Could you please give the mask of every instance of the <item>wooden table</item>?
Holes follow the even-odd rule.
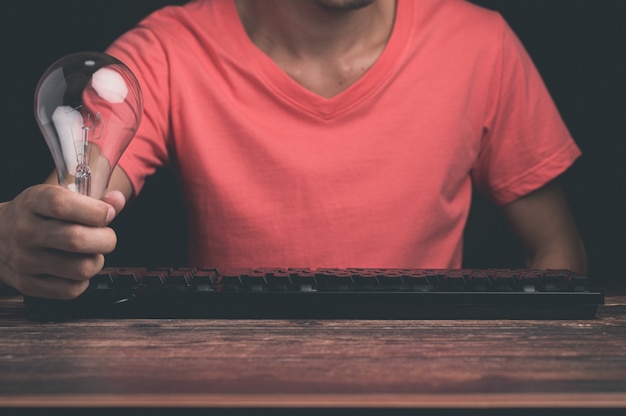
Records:
[[[497,414],[515,409],[535,415],[540,411],[587,409],[592,415],[610,412],[626,413],[626,292],[609,293],[595,320],[575,321],[403,321],[197,320],[90,320],[41,324],[26,319],[20,297],[6,293],[0,297],[0,415],[8,411],[96,408],[115,411],[119,408],[191,411],[200,409],[254,411],[312,411],[361,412],[429,409],[429,413],[470,409]]]

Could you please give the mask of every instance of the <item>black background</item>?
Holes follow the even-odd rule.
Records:
[[[584,155],[562,178],[589,254],[591,277],[599,281],[616,282],[625,280],[622,260],[626,255],[624,216],[626,116],[625,96],[626,0],[474,0],[477,4],[500,11],[528,49]],[[23,189],[44,179],[53,169],[52,161],[33,117],[33,99],[36,83],[47,66],[65,54],[87,50],[101,50],[151,11],[165,5],[184,2],[159,0],[41,0],[33,2],[21,1],[2,2],[1,48],[0,145],[0,202],[12,198]],[[186,235],[183,210],[178,198],[175,179],[167,172],[158,172],[148,183],[139,198],[132,202],[114,223],[119,239],[118,249],[107,258],[110,265],[177,265],[185,263]],[[476,196],[466,234],[465,265],[473,267],[513,267],[521,265],[520,251],[497,210]]]

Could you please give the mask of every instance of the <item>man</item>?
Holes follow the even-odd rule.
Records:
[[[32,187],[0,207],[0,278],[26,295],[67,298],[78,296],[104,264],[104,255],[114,249],[117,237],[107,226],[127,200],[140,191],[145,177],[161,165],[177,168],[190,222],[190,264],[218,266],[371,267],[460,267],[462,234],[469,209],[472,185],[489,195],[501,208],[527,250],[528,268],[567,268],[585,272],[585,252],[562,192],[554,180],[580,155],[523,47],[498,15],[459,0],[279,0],[259,2],[251,0],[205,0],[158,11],[113,44],[108,52],[122,60],[136,73],[144,92],[144,117],[138,133],[113,174],[107,195],[100,201],[82,197],[52,184]]]

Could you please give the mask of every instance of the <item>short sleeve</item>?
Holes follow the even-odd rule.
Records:
[[[169,164],[170,109],[169,90],[169,74],[167,57],[158,39],[150,28],[141,25],[127,33],[117,40],[108,48],[107,53],[119,59],[131,69],[139,81],[143,96],[143,105],[144,109],[141,123],[135,136],[120,159],[119,164],[129,178],[133,186],[135,194],[139,193],[145,182],[146,177],[154,173],[156,169]]]
[[[565,171],[581,154],[563,121],[541,77],[526,50],[507,24],[502,19],[501,42],[496,71],[492,87],[491,105],[486,117],[479,155],[472,171],[472,177],[477,188],[489,196],[496,204],[506,204],[539,188]]]

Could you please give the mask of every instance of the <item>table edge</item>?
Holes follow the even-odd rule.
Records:
[[[586,408],[626,408],[626,392],[604,393],[589,393],[574,392],[570,393],[515,393],[441,394],[271,394],[261,395],[247,394],[243,395],[233,394],[171,394],[118,394],[31,395],[0,396],[0,408],[113,408],[117,407],[146,408],[178,407],[183,408],[226,408],[230,407],[247,408],[386,408],[437,408],[441,409],[478,408],[563,408],[567,409]]]

